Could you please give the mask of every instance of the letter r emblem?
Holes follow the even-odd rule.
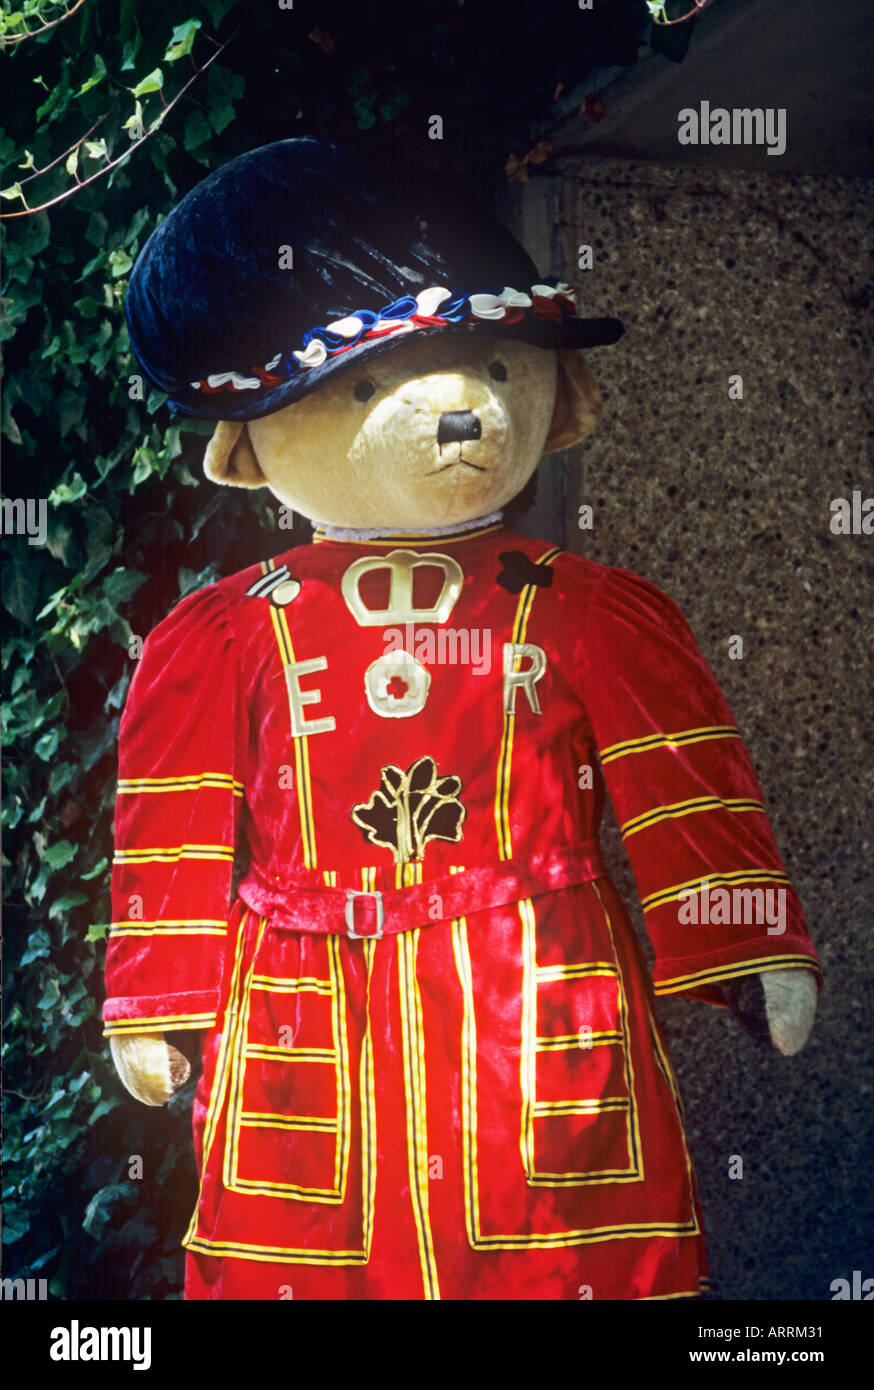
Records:
[[[504,658],[504,711],[509,714],[515,714],[516,691],[520,687],[524,690],[533,713],[542,714],[535,685],[542,677],[546,670],[547,662],[546,654],[539,646],[532,644],[505,643],[503,648]],[[519,663],[526,659],[531,663],[525,669],[519,669]]]

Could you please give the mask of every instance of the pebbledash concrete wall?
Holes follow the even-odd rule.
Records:
[[[723,689],[753,757],[782,855],[802,900],[827,978],[812,1040],[791,1060],[753,1044],[727,1012],[673,998],[658,1003],[683,1091],[706,1224],[715,1294],[722,1299],[830,1299],[833,1278],[874,1277],[871,985],[874,950],[874,798],[873,535],[834,535],[830,529],[832,499],[874,496],[872,461],[871,185],[861,180],[568,157],[526,186],[508,188],[501,211],[539,266],[578,285],[583,312],[619,316],[627,327],[621,343],[586,355],[603,391],[604,416],[590,441],[541,464],[537,503],[522,527],[599,562],[627,567],[655,582],[679,604]],[[612,872],[644,938],[643,916],[614,822],[606,842]],[[581,532],[576,521],[581,503],[594,507],[594,528]],[[578,270],[578,247],[593,247],[593,269]],[[743,1157],[743,1180],[728,1178],[731,1155]],[[743,660],[729,659],[730,636],[743,637]],[[728,398],[731,375],[742,376],[743,400]]]

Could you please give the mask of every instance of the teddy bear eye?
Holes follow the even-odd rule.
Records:
[[[356,399],[362,402],[367,401],[374,393],[376,389],[375,384],[369,379],[363,379],[356,383],[353,393]]]
[[[507,378],[507,370],[504,364],[500,360],[495,360],[489,364],[488,370],[493,379],[504,382]]]

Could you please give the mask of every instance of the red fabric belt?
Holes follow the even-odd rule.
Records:
[[[498,864],[467,869],[459,873],[402,888],[366,891],[306,886],[294,882],[276,883],[254,865],[238,888],[239,897],[274,928],[323,934],[345,934],[354,939],[376,939],[459,917],[481,909],[506,905],[531,897],[602,877],[605,872],[598,840],[594,839],[571,846],[563,846],[529,856],[521,856]]]

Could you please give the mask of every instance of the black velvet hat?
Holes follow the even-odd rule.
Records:
[[[578,317],[573,289],[551,277],[542,279],[524,249],[502,226],[447,179],[397,159],[377,163],[349,147],[310,138],[284,140],[247,153],[216,170],[189,192],[147,240],[132,271],[125,308],[133,351],[149,379],[167,394],[175,412],[211,419],[247,420],[270,414],[409,339],[449,332],[474,332],[518,339],[543,348],[584,348],[615,343],[624,331],[618,319]]]

